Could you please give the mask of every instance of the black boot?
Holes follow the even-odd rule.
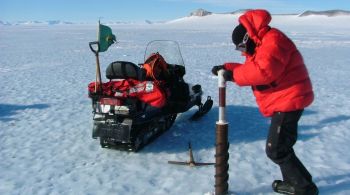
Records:
[[[298,188],[294,186],[290,183],[286,181],[276,180],[272,183],[272,187],[275,192],[283,194],[292,195],[318,195],[318,191],[319,193],[317,186],[313,183],[306,187],[302,188]]]
[[[294,186],[292,186],[289,182],[285,182],[280,180],[276,180],[272,183],[272,187],[275,192],[283,194],[288,194],[293,195],[295,194],[295,190]]]

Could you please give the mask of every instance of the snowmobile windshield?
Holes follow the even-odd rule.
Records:
[[[184,62],[181,53],[179,46],[179,45],[176,41],[166,40],[156,40],[149,42],[146,48],[144,59],[144,62],[152,53],[156,53],[158,52],[165,60],[168,64],[180,65],[184,66]]]

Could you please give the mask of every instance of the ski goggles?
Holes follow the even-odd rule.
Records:
[[[242,52],[246,52],[247,50],[247,44],[249,37],[248,33],[246,33],[243,38],[242,42],[235,46],[237,47],[235,49]]]

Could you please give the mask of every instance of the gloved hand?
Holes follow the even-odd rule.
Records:
[[[225,80],[226,81],[234,81],[233,74],[233,72],[229,70],[225,70],[224,74],[223,72],[223,76]]]
[[[218,66],[213,66],[211,71],[212,73],[213,74],[217,76],[218,75],[218,71],[222,69],[224,69],[224,65],[216,65]]]

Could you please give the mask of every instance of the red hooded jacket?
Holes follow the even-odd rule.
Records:
[[[225,63],[225,69],[233,71],[233,78],[237,85],[242,86],[252,86],[252,87],[259,109],[264,116],[272,116],[274,112],[278,111],[287,112],[305,108],[311,104],[314,98],[311,81],[301,55],[294,44],[287,36],[277,29],[268,26],[271,20],[271,16],[266,10],[250,10],[239,17],[239,21],[247,30],[248,35],[256,44],[255,53],[251,55],[244,53],[246,60],[244,64],[234,63]]]

